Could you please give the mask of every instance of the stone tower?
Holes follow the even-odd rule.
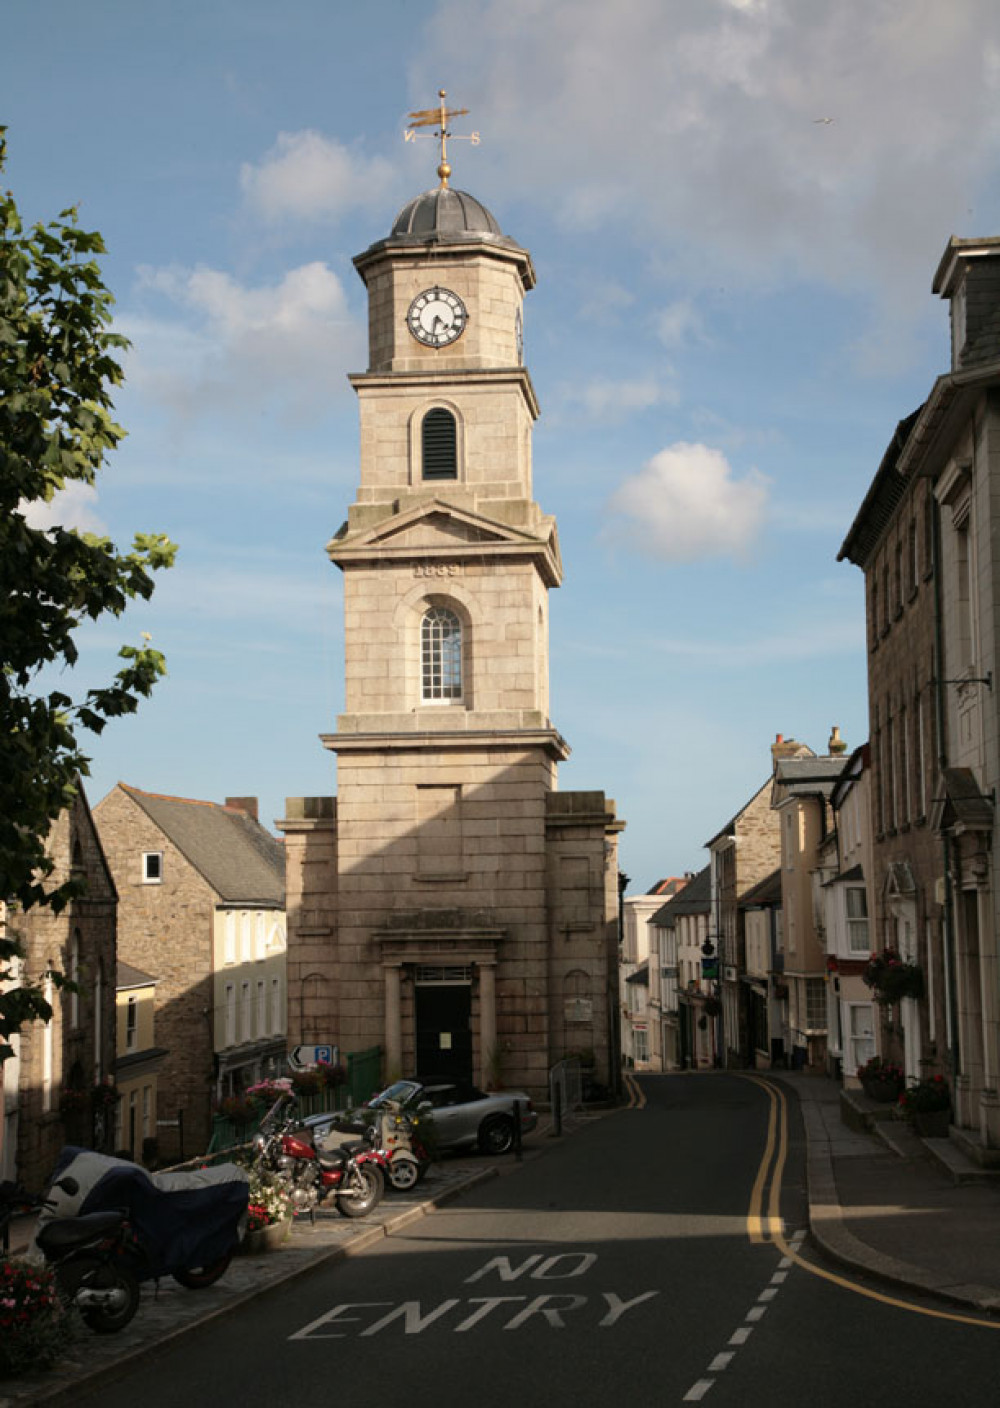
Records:
[[[337,799],[290,799],[285,830],[289,864],[290,1041],[338,1041],[342,1051],[382,1045],[387,1076],[414,1073],[544,1087],[548,1065],[571,1049],[596,1054],[605,1081],[612,1030],[617,862],[615,810],[602,793],[557,794],[555,769],[570,751],[549,718],[548,592],[563,579],[555,522],[533,499],[531,445],[538,404],[522,355],[523,300],[536,281],[531,259],[478,200],[448,186],[445,166],[441,185],[405,205],[389,233],[354,260],[369,299],[369,367],[350,378],[359,398],[361,442],[358,496],[326,551],[345,576],[345,710],[323,744],[337,754]]]

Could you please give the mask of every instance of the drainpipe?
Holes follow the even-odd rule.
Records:
[[[934,637],[935,717],[938,741],[938,767],[942,775],[948,761],[945,726],[945,665],[943,643],[943,614],[942,607],[940,506],[931,491],[932,517],[932,562],[934,585]],[[950,1053],[953,1083],[961,1073],[961,1057],[959,1039],[956,963],[954,944],[954,902],[952,876],[952,853],[951,840],[947,833],[942,833],[942,845],[945,893],[943,939],[948,991],[948,1011],[951,1034]]]

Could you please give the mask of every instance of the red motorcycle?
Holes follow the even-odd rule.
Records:
[[[387,1155],[373,1148],[368,1140],[357,1140],[329,1151],[315,1144],[310,1132],[298,1116],[295,1096],[282,1096],[266,1115],[253,1141],[256,1163],[281,1181],[290,1196],[294,1213],[312,1211],[331,1195],[338,1211],[348,1218],[362,1217],[372,1211],[380,1202],[384,1192],[383,1167],[388,1168]]]

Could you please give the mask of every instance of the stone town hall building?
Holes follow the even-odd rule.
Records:
[[[610,1082],[617,1051],[617,833],[623,828],[603,791],[558,792],[557,768],[570,751],[549,717],[549,591],[563,580],[555,521],[532,498],[532,430],[539,406],[522,355],[522,303],[536,282],[532,260],[474,197],[449,187],[442,157],[441,185],[406,204],[387,235],[354,259],[369,298],[369,367],[350,378],[360,401],[361,444],[358,495],[326,551],[344,575],[346,708],[322,743],[337,755],[337,796],[288,799],[286,819],[289,998],[289,1043],[335,1042],[345,1052],[380,1045],[385,1075],[451,1076],[541,1092],[549,1066],[571,1052],[594,1058],[596,1080]]]

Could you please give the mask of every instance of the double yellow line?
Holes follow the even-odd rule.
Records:
[[[751,1243],[758,1244],[782,1239],[784,1229],[780,1213],[780,1195],[788,1147],[787,1099],[784,1091],[757,1077],[749,1076],[750,1080],[765,1090],[769,1098],[769,1113],[766,1145],[753,1186],[747,1221],[748,1236]],[[765,1192],[770,1171],[770,1183],[766,1218],[764,1211]]]
[[[748,1239],[755,1244],[772,1243],[781,1251],[782,1256],[809,1273],[864,1297],[893,1307],[933,1318],[1000,1331],[1000,1322],[957,1313],[933,1309],[873,1290],[847,1278],[826,1270],[808,1261],[786,1241],[780,1210],[781,1187],[788,1150],[788,1124],[787,1097],[784,1090],[756,1076],[746,1076],[766,1091],[769,1099],[769,1111],[767,1141],[753,1186],[747,1220]],[[764,1211],[765,1190],[767,1190],[767,1212]]]

